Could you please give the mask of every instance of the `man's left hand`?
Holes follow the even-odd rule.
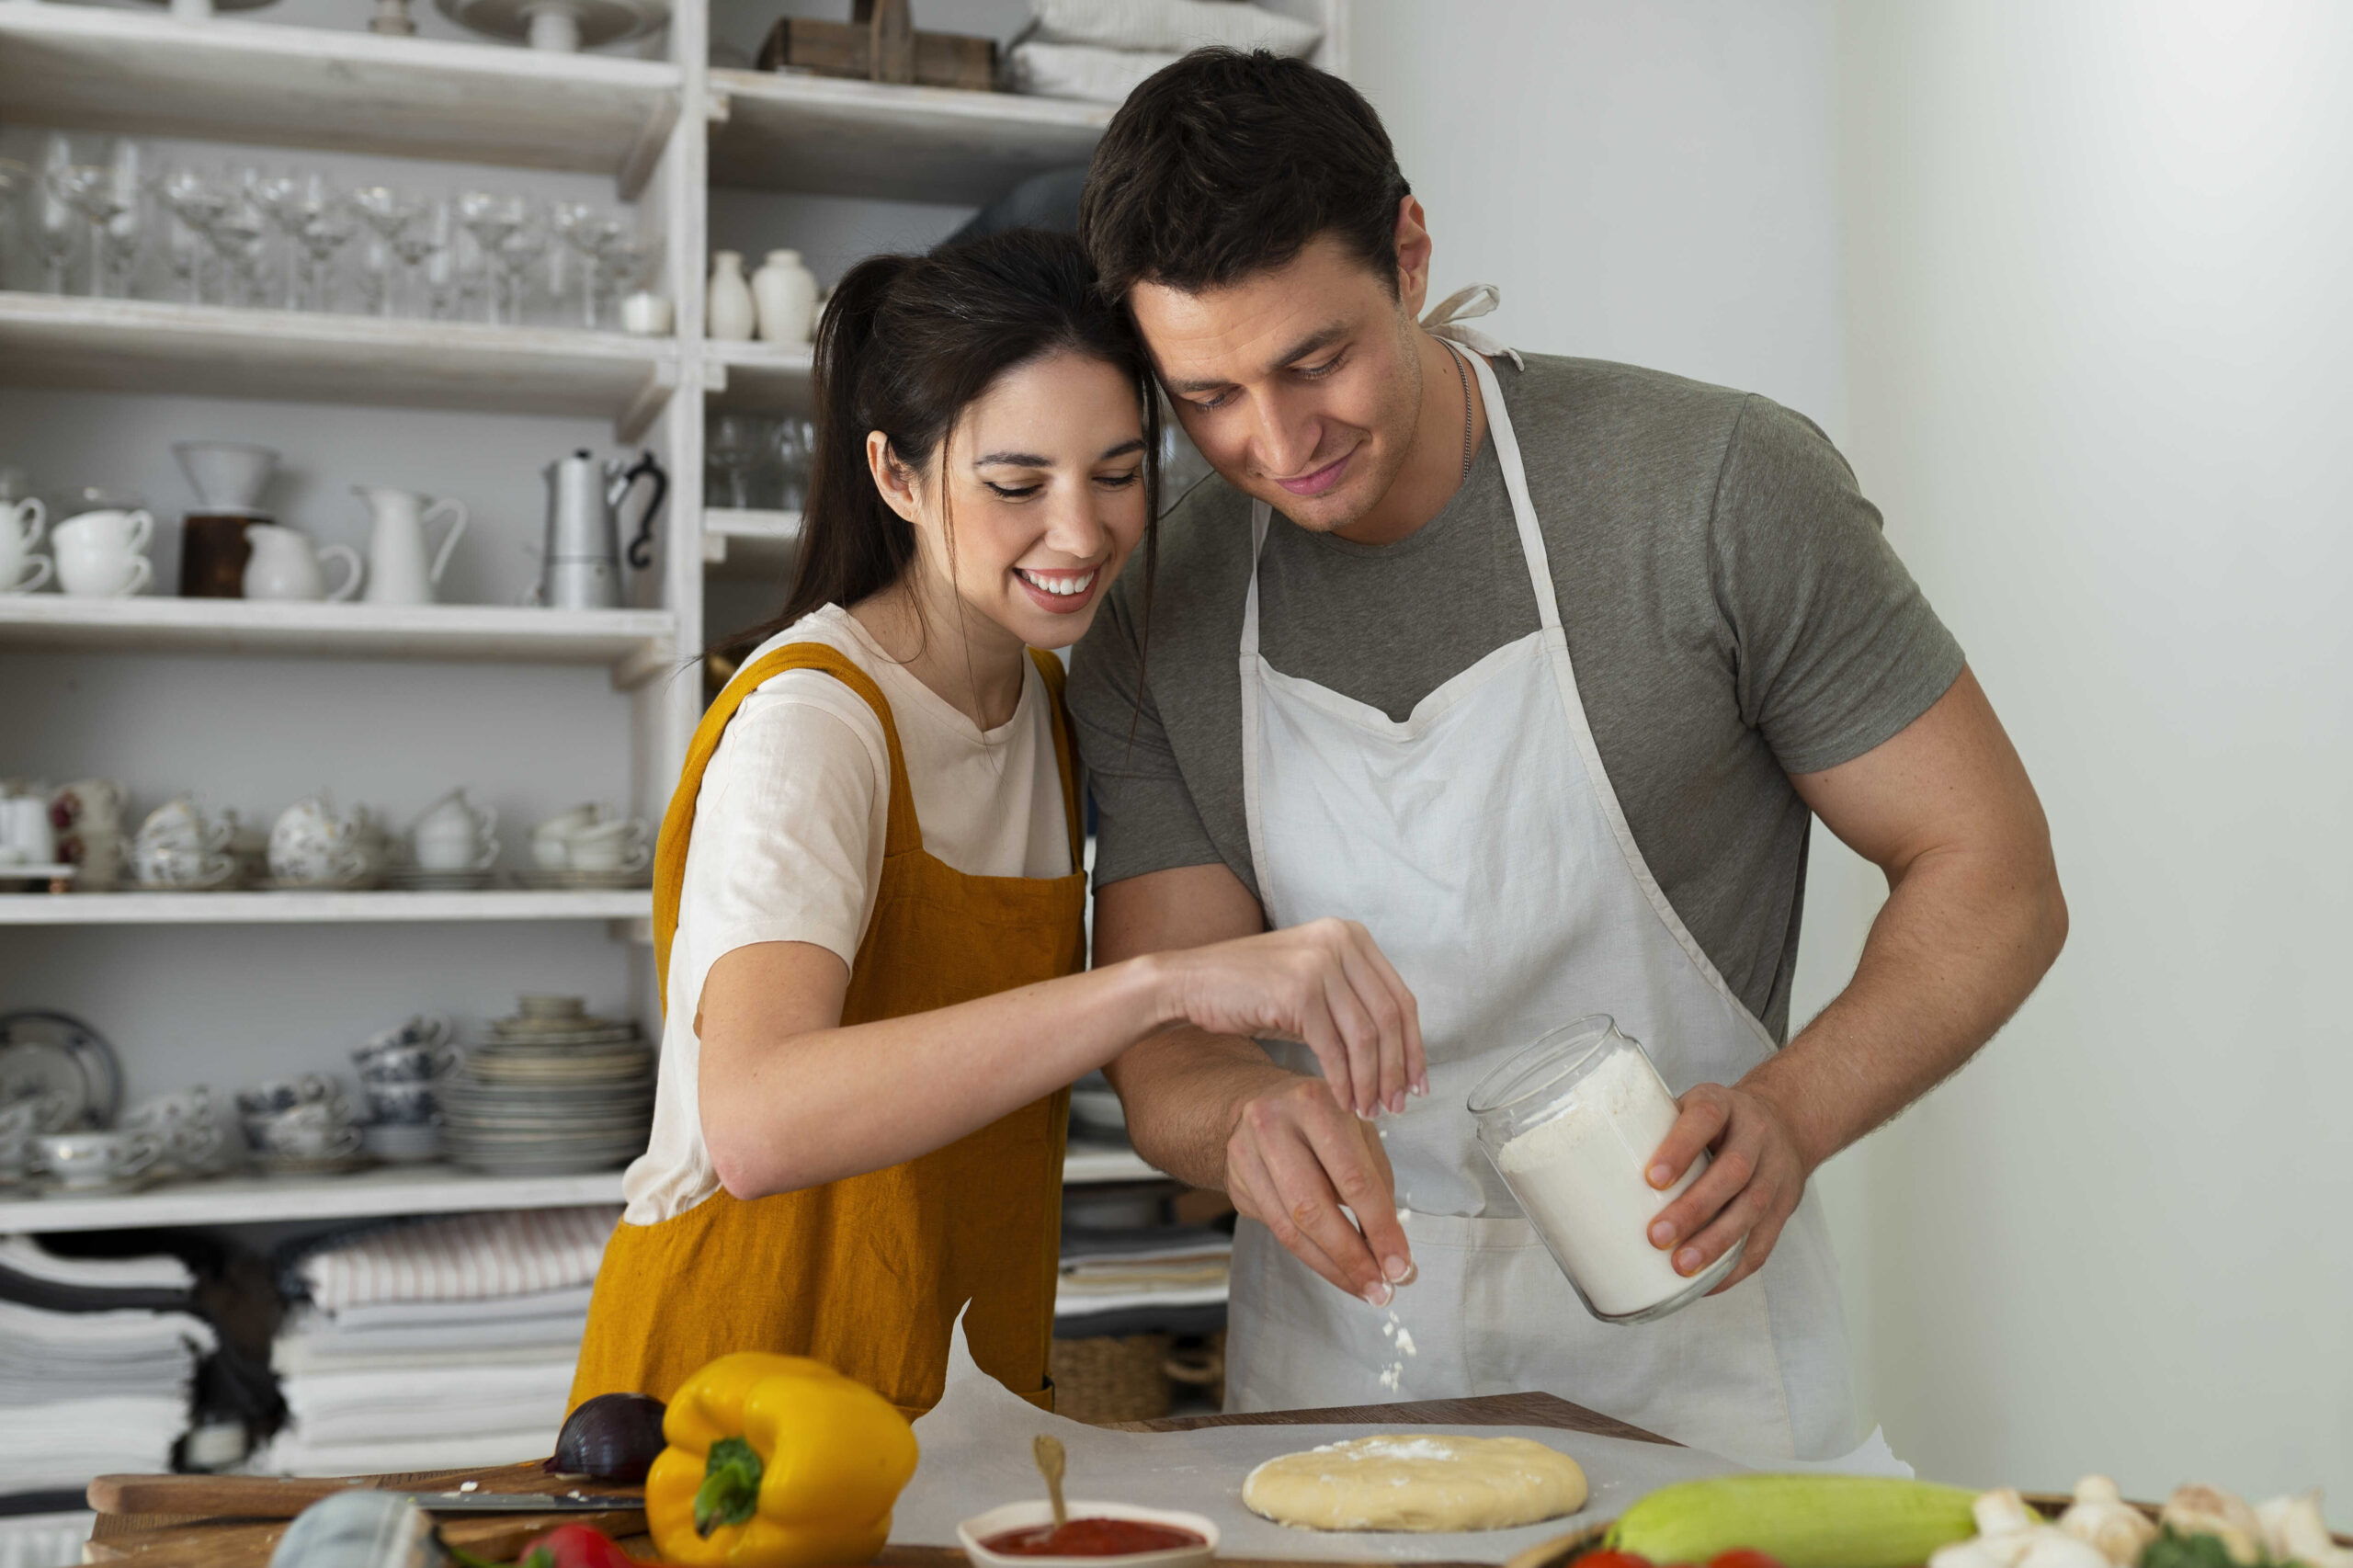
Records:
[[[1681,1115],[1655,1153],[1645,1176],[1661,1191],[1672,1187],[1704,1149],[1711,1161],[1697,1181],[1653,1221],[1648,1235],[1654,1245],[1672,1250],[1673,1267],[1685,1277],[1698,1276],[1745,1236],[1748,1244],[1737,1267],[1711,1294],[1732,1288],[1762,1267],[1802,1198],[1812,1166],[1801,1152],[1788,1116],[1769,1097],[1751,1087],[1700,1084],[1680,1098]]]

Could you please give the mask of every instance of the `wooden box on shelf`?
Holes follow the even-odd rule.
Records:
[[[996,45],[990,38],[914,30],[909,0],[855,0],[851,20],[847,23],[786,17],[776,21],[763,43],[756,63],[764,72],[800,67],[820,74],[989,92],[996,86]]]

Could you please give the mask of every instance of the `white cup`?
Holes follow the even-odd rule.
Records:
[[[564,846],[570,869],[582,871],[635,871],[649,864],[652,851],[647,844],[644,824],[634,818],[597,824],[570,835]]]
[[[492,834],[497,819],[494,807],[473,808],[465,801],[463,790],[457,790],[429,806],[409,831],[412,857],[420,869],[454,872],[485,870],[494,862],[501,846]]]
[[[234,812],[223,812],[217,819],[208,819],[190,799],[183,795],[150,812],[135,836],[135,846],[193,848],[209,852],[225,850],[238,830]]]
[[[48,558],[33,553],[41,535],[45,514],[41,501],[30,497],[13,503],[0,503],[0,594],[29,593],[42,586],[52,574],[52,563]]]
[[[68,1187],[101,1186],[136,1175],[153,1162],[163,1151],[164,1138],[151,1131],[115,1132],[91,1131],[52,1134],[35,1139],[33,1145],[41,1167]]]
[[[60,585],[66,594],[81,597],[132,597],[143,591],[153,580],[153,565],[144,556],[153,528],[153,516],[142,509],[107,508],[82,513],[57,525],[51,535]]]
[[[55,863],[58,851],[47,801],[33,797],[14,797],[0,801],[0,857],[14,864],[48,866]]]
[[[667,296],[645,290],[639,290],[629,295],[620,302],[620,319],[622,331],[632,335],[654,336],[669,335],[673,328],[675,315],[673,303]]]
[[[205,889],[222,887],[234,877],[238,862],[226,854],[193,847],[133,846],[131,859],[134,880],[142,884],[167,889]]]

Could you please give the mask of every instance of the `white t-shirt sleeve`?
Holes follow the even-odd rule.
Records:
[[[684,1002],[694,1017],[707,971],[721,956],[740,947],[773,941],[801,941],[825,948],[851,965],[870,916],[881,867],[888,806],[888,759],[881,725],[870,707],[843,683],[820,670],[797,670],[777,676],[745,699],[722,735],[700,787],[682,890],[678,931],[691,948]]]

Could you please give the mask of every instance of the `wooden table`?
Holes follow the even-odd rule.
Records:
[[[286,1523],[211,1513],[153,1515],[120,1511],[118,1488],[102,1480],[91,1486],[91,1506],[98,1511],[89,1554],[92,1561],[154,1568],[264,1568]],[[1122,1424],[1120,1430],[1177,1431],[1232,1425],[1426,1425],[1465,1426],[1531,1426],[1664,1444],[1665,1438],[1546,1393],[1530,1392],[1473,1398],[1240,1415],[1215,1415]],[[441,1517],[443,1537],[479,1557],[511,1559],[523,1543],[563,1522],[585,1521],[621,1538],[633,1552],[652,1560],[654,1554],[640,1513],[601,1515]],[[535,1464],[355,1478],[352,1484],[405,1490],[450,1490],[472,1482],[484,1492],[566,1491],[584,1483],[549,1477]],[[877,1561],[893,1568],[955,1568],[964,1556],[953,1548],[893,1546]],[[621,1494],[637,1489],[597,1483],[597,1492]],[[1256,1568],[1251,1559],[1226,1559],[1240,1568]]]

